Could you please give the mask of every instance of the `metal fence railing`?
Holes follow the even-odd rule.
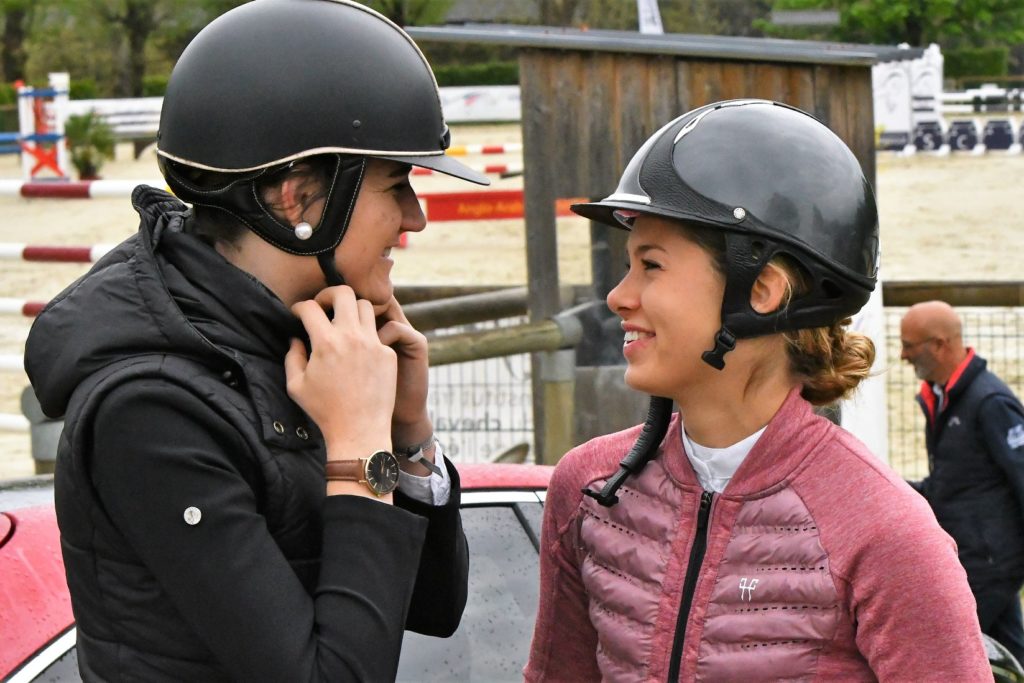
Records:
[[[493,460],[500,453],[519,444],[529,444],[529,462],[536,451],[534,441],[530,354],[522,353],[513,355],[431,367],[428,409],[436,432],[448,455],[456,462],[484,462]],[[525,316],[472,324],[444,330],[439,334],[471,332],[527,322]]]
[[[886,307],[887,349],[887,391],[889,426],[889,464],[906,479],[919,479],[927,474],[927,460],[924,436],[924,417],[914,397],[921,386],[910,365],[900,361],[900,321],[907,309],[903,307]],[[964,342],[988,362],[988,368],[1010,386],[1019,397],[1024,397],[1024,307],[956,307],[964,323],[963,332]]]

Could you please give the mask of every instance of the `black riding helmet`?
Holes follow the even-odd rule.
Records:
[[[878,254],[878,220],[874,195],[855,156],[835,134],[811,115],[783,104],[762,100],[729,100],[694,109],[665,125],[643,144],[626,167],[615,192],[599,202],[573,205],[576,214],[614,227],[630,229],[637,214],[655,215],[722,230],[726,248],[726,281],[721,311],[722,325],[703,361],[722,370],[726,353],[734,348],[736,340],[791,330],[831,325],[857,312],[867,301],[876,283]],[[599,492],[588,488],[583,491],[607,507],[617,502],[616,490],[655,455],[670,422],[671,399],[654,396],[640,437]],[[750,306],[750,293],[758,276],[770,259],[783,254],[798,262],[808,276],[811,288],[777,312],[761,315]]]
[[[334,266],[333,252],[345,234],[368,156],[425,167],[480,184],[490,184],[486,177],[444,154],[451,141],[432,70],[418,47],[403,30],[370,8],[345,0],[256,0],[225,13],[203,29],[187,47],[173,69],[163,101],[158,142],[159,164],[170,189],[184,201],[225,211],[278,248],[291,253],[318,256],[330,284],[342,281]],[[255,184],[302,158],[326,154],[337,156],[322,219],[311,233],[279,221],[261,200]],[[218,173],[218,183],[194,184],[181,166]]]
[[[725,355],[738,340],[788,330],[830,325],[856,313],[866,302],[875,285],[878,254],[878,221],[874,195],[855,156],[838,136],[811,115],[783,104],[760,100],[734,100],[715,103],[688,112],[662,127],[639,149],[626,168],[615,192],[599,202],[573,205],[577,214],[615,227],[630,229],[634,215],[645,213],[721,229],[726,241],[726,284],[722,307],[722,326],[715,340],[715,349],[704,354],[705,361],[721,370]],[[777,313],[759,314],[749,306],[751,287],[767,262],[782,253],[797,261],[809,276],[811,289]]]

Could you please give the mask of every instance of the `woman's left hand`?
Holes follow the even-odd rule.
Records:
[[[378,336],[382,344],[390,347],[396,352],[398,361],[396,395],[392,424],[392,440],[395,448],[402,448],[428,439],[434,431],[428,414],[426,404],[428,388],[428,346],[426,337],[410,324],[397,300],[393,296],[387,304],[375,307],[378,329]]]

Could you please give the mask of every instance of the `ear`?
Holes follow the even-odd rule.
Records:
[[[778,311],[781,307],[791,286],[787,274],[775,264],[769,263],[762,270],[752,288],[750,304],[754,311],[760,314],[768,314]]]
[[[274,207],[282,219],[289,224],[294,225],[304,220],[303,216],[306,197],[304,193],[305,182],[300,176],[289,174],[282,182],[266,191],[267,203]]]

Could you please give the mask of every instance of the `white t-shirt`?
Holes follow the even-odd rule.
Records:
[[[693,442],[687,434],[681,419],[680,426],[685,453],[695,472],[699,482],[705,490],[721,493],[725,489],[733,475],[764,432],[766,427],[761,429],[733,445],[722,448],[710,448]]]

